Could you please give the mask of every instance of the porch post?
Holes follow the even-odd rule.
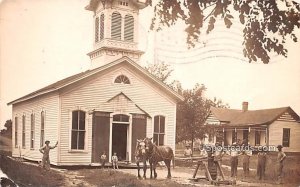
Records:
[[[265,136],[265,141],[267,142],[265,142],[268,148],[269,144],[269,136],[268,125],[265,130],[266,131]]]

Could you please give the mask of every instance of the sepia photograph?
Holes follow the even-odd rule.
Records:
[[[287,186],[296,187],[300,185],[300,0],[88,0],[0,0],[0,187],[59,186],[150,187],[229,186]]]

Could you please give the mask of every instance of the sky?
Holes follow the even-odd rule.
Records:
[[[86,54],[93,50],[93,13],[84,9],[90,0],[73,1],[67,0],[28,0],[24,1],[18,0],[0,0],[0,129],[2,129],[6,120],[11,119],[11,107],[7,103],[34,91],[64,78],[89,69],[90,65],[90,59]],[[155,33],[149,30],[152,12],[149,7],[140,12],[139,31],[140,49],[146,52],[142,59],[142,65],[156,61],[167,61],[174,71],[171,78],[179,80],[185,88],[193,88],[196,83],[204,84],[207,88],[206,97],[211,98],[216,97],[229,104],[230,108],[240,109],[243,101],[249,101],[249,110],[290,106],[300,115],[300,64],[299,55],[300,43],[286,42],[289,51],[288,58],[275,57],[271,59],[271,63],[267,65],[259,63],[250,63],[236,58],[222,57],[222,52],[229,56],[242,56],[242,46],[240,42],[232,39],[220,40],[231,34],[238,38],[240,34],[236,34],[231,30],[218,29],[209,36],[203,36],[206,47],[199,50],[189,50],[184,47],[184,39],[183,26],[179,26],[161,33]],[[215,53],[205,53],[210,50],[209,46],[216,48],[216,41],[220,42],[223,51]],[[234,52],[229,53],[225,50],[235,45]],[[199,54],[208,54],[208,58],[200,58]],[[177,55],[175,60],[167,57]],[[163,33],[170,33],[165,37]],[[300,31],[296,34],[300,37]],[[223,36],[217,34],[223,32]],[[163,42],[161,38],[166,38]],[[183,63],[188,61],[192,63]]]

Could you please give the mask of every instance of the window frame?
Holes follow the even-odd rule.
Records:
[[[87,112],[84,110],[76,109],[78,110],[72,110],[70,116],[71,114],[70,135],[70,148],[71,152],[81,152],[86,151],[87,147],[86,139],[87,137]],[[73,129],[73,113],[76,112],[78,113],[77,122],[77,129]],[[83,141],[83,149],[79,148],[79,136],[80,132],[84,132]],[[80,129],[80,117],[80,112],[84,113],[84,120],[81,120],[82,121],[84,121],[84,130]],[[76,148],[73,148],[73,133],[77,133],[77,135]]]
[[[292,129],[288,128],[283,128],[282,142],[282,146],[285,147],[290,147],[290,130]],[[287,134],[288,137],[286,138],[288,138],[286,142],[285,139],[285,132],[289,132]]]
[[[40,134],[40,147],[43,147],[44,146],[45,136],[45,119],[46,113],[43,109],[43,111],[41,111],[40,115],[41,119]]]
[[[30,149],[34,149],[35,139],[35,115],[33,112],[31,115],[31,124],[30,139]]]
[[[261,131],[257,130],[255,130],[255,146],[257,146],[261,145]]]
[[[18,148],[18,116],[15,116],[15,120],[14,118],[15,122],[14,120],[15,125],[14,123],[15,127],[15,148]]]
[[[165,145],[166,123],[166,116],[162,115],[155,115],[153,119],[153,142],[157,143],[156,144],[156,145],[160,146],[161,145]],[[163,117],[164,121],[163,133],[161,130],[161,117]],[[155,127],[156,123],[154,122],[156,121],[155,118],[157,118],[158,116],[158,132],[155,131],[156,128]],[[155,140],[156,138],[154,137],[157,137],[157,142]],[[161,137],[162,135],[162,139],[161,141]],[[162,140],[162,144],[161,142]]]
[[[24,113],[22,116],[22,148],[25,149],[26,147],[26,116]]]

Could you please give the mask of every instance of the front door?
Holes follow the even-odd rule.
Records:
[[[125,124],[113,123],[112,128],[112,156],[115,152],[117,155],[119,160],[124,160],[129,159],[126,157],[127,153],[127,138],[128,124]]]

